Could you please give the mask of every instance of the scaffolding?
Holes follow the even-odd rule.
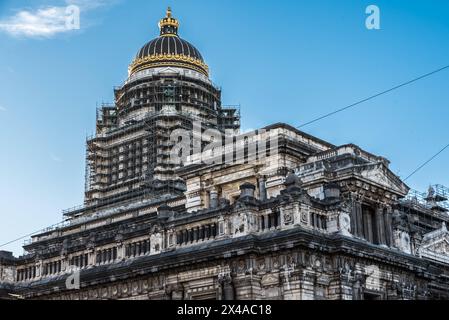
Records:
[[[240,129],[241,108],[240,104],[238,105],[226,105],[222,107],[221,112],[221,116],[219,117],[220,121],[219,125],[223,128],[236,130]]]
[[[420,205],[428,209],[435,210],[439,210],[445,212],[449,210],[449,188],[439,184],[429,186],[428,192],[420,192],[416,190],[411,189],[407,195],[404,200],[412,203],[418,205]]]
[[[441,227],[442,223],[449,221],[449,203],[448,201],[449,189],[441,185],[433,185],[429,187],[428,192],[420,192],[416,190],[410,190],[407,196],[399,202],[400,210],[408,215],[412,222],[420,233],[423,234],[430,232]]]
[[[109,104],[103,103],[96,111],[96,132],[99,133],[105,132],[108,130],[117,126],[117,119],[116,106],[113,104]]]
[[[221,106],[221,91],[209,83],[179,75],[156,75],[151,77],[125,84],[122,88],[114,88],[115,104],[102,104],[96,113],[96,135],[86,138],[85,207],[102,206],[137,197],[147,198],[168,195],[180,195],[186,189],[183,181],[177,177],[176,171],[182,164],[172,162],[170,155],[175,142],[171,140],[171,133],[178,128],[191,132],[196,121],[200,122],[202,130],[213,128],[224,133],[226,129],[238,130],[240,126],[240,106]],[[80,213],[83,209],[75,209],[76,214]],[[65,212],[67,216],[74,212]]]

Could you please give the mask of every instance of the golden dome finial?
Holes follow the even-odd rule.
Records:
[[[160,20],[159,24],[160,30],[160,36],[165,35],[170,36],[177,35],[179,24],[178,20],[173,17],[172,14],[171,7],[168,7],[166,12],[166,16]]]

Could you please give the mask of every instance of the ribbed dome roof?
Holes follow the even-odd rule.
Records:
[[[175,55],[183,55],[197,59],[203,61],[203,59],[200,53],[192,44],[176,35],[177,36],[168,36],[164,35],[150,41],[141,48],[136,57],[136,59],[141,58],[152,55],[166,55],[170,54]]]
[[[130,74],[144,69],[169,66],[185,68],[195,70],[208,76],[208,68],[203,59],[201,54],[192,44],[178,36],[179,21],[172,17],[170,8],[168,8],[166,17],[159,22],[160,32],[160,36],[146,43],[138,52],[134,61],[130,66]]]

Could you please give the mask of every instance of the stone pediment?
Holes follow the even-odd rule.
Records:
[[[279,275],[275,274],[267,274],[262,277],[261,282],[262,286],[274,286],[278,284],[279,282]]]
[[[170,73],[175,74],[179,73],[179,70],[177,70],[171,67],[164,67],[166,68],[162,68],[160,71],[160,73]]]
[[[441,254],[445,254],[449,256],[449,241],[447,237],[446,238],[427,247],[425,249],[429,250],[433,252]]]
[[[366,166],[361,172],[362,177],[386,188],[392,192],[405,196],[408,193],[409,189],[404,183],[387,168],[383,165],[379,164],[375,166],[370,165]]]
[[[449,263],[449,233],[444,222],[442,227],[425,235],[421,244],[418,250],[419,256],[443,262]]]

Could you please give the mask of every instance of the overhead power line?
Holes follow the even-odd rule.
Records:
[[[446,149],[449,147],[449,144],[448,144],[444,147],[438,152],[434,155],[428,160],[421,165],[416,169],[409,175],[403,180],[405,181],[407,180],[419,171],[429,163],[437,157]]]
[[[349,105],[331,112],[307,122],[303,124],[296,127],[298,129],[306,126],[341,112],[354,107],[368,101],[398,89],[428,77],[449,68],[449,64],[445,66],[410,80],[395,86],[391,88],[373,95]]]
[[[41,229],[18,238],[5,243],[0,245],[0,249],[1,248],[10,244],[14,243],[23,239],[28,238],[36,234],[40,233],[45,232],[45,231],[55,227],[59,226],[64,223],[63,222],[59,222],[61,223],[54,224],[44,229]]]
[[[406,82],[402,83],[384,91],[378,93],[366,98],[349,105],[326,114],[296,127],[297,128],[301,128],[326,118],[351,108],[378,97],[418,81],[440,72],[444,70],[449,68],[449,64],[445,66],[422,75]],[[406,178],[405,177],[404,182],[416,173],[434,159],[440,154],[447,148],[449,147],[449,143],[441,150],[431,158],[419,167]],[[10,244],[14,243],[23,239],[28,238],[36,234],[45,231],[41,229],[35,232],[26,235],[8,242],[0,245],[0,248]],[[58,223],[53,225],[48,228],[51,228],[59,225],[62,223]]]

